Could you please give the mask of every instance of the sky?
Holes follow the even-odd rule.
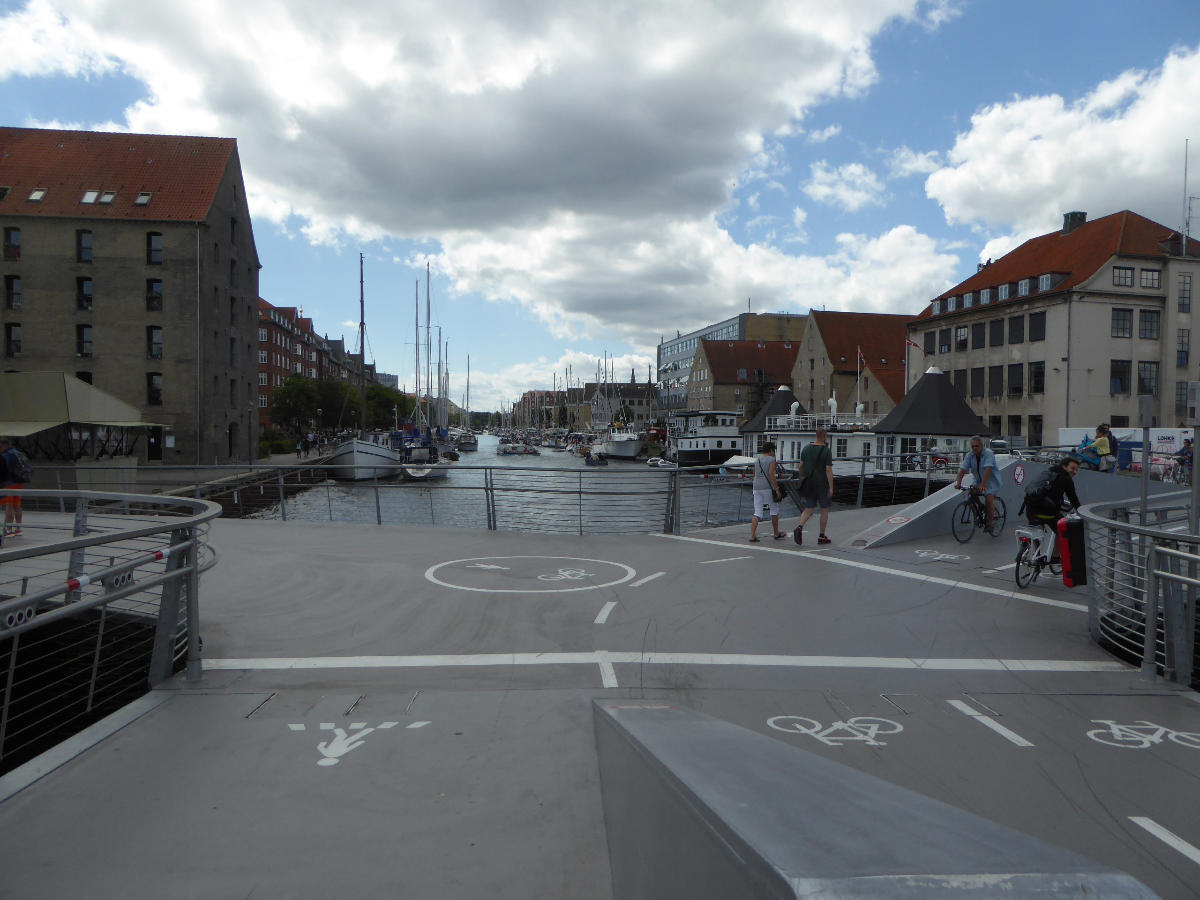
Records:
[[[452,400],[463,403],[469,354],[472,409],[495,409],[534,389],[595,379],[598,358],[609,357],[619,378],[647,379],[659,340],[745,312],[836,310],[917,314],[931,299],[1031,236],[1060,228],[1064,211],[1085,210],[1091,219],[1128,208],[1177,229],[1183,226],[1185,141],[1192,139],[1190,195],[1200,188],[1200,4],[1190,0],[1138,3],[1109,0],[892,0],[567,3],[544,0],[254,0],[0,0],[0,125],[236,137],[260,260],[260,295],[274,305],[302,307],[320,333],[357,340],[359,252],[364,254],[368,358],[413,389],[415,293],[424,312],[426,264],[431,272],[432,325],[448,344]]]

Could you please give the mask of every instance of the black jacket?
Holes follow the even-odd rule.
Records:
[[[1073,477],[1059,466],[1053,466],[1048,469],[1043,481],[1046,486],[1038,491],[1038,505],[1045,509],[1056,511],[1061,510],[1064,496],[1072,508],[1078,509],[1081,504],[1075,489]]]

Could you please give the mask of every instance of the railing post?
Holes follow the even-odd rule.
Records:
[[[4,744],[6,735],[13,686],[17,662],[19,645],[21,634],[17,634],[13,636],[9,654],[9,663],[2,703],[0,707],[0,760],[3,759]]]
[[[582,498],[583,494],[582,477],[583,473],[581,469],[578,474],[577,489],[578,523],[578,532],[581,537],[583,534],[583,519]]]
[[[170,678],[173,667],[175,639],[178,631],[180,599],[183,593],[182,577],[172,577],[162,585],[148,677],[150,688]],[[188,553],[168,554],[164,571],[169,575],[186,565]],[[172,530],[169,544],[174,547],[187,539],[187,531],[183,529]],[[189,632],[189,647],[191,637]]]
[[[865,470],[867,457],[863,456],[861,461],[860,472],[856,504],[856,508],[861,508],[863,504],[863,500],[865,480]]]
[[[1157,548],[1152,545],[1145,558],[1144,581],[1145,590],[1143,603],[1144,627],[1143,657],[1141,669],[1143,679],[1152,682],[1156,680],[1157,671],[1156,654],[1158,610],[1158,584],[1155,572],[1157,560]]]
[[[190,569],[187,579],[187,647],[186,680],[193,683],[202,679],[202,656],[199,630],[200,626],[199,611],[199,555],[200,541],[198,528],[194,527],[185,532],[186,536],[193,539],[193,545],[186,555]]]
[[[681,533],[681,503],[682,473],[681,469],[677,468],[672,472],[673,484],[674,489],[672,493],[673,501],[672,520],[673,518],[673,533],[677,535]]]
[[[925,484],[923,497],[929,497],[932,463],[932,452],[926,454],[925,465]]]
[[[377,521],[377,526],[382,524],[381,508],[379,492],[378,476],[377,471],[373,476],[373,487],[375,504]]]
[[[278,487],[281,511],[281,517],[283,521],[287,522],[287,507],[282,468],[277,471],[277,483]]]
[[[100,617],[93,655],[92,668],[90,677],[86,711],[90,712],[94,704],[94,697],[102,648],[108,606],[106,605],[100,608]]]
[[[87,534],[87,500],[80,497],[76,498],[73,536],[81,537]],[[70,551],[68,566],[68,579],[75,579],[83,573],[85,562],[85,551],[82,547]],[[66,592],[66,602],[70,603],[78,601],[80,597],[80,591],[77,589]]]
[[[65,502],[62,493],[63,489],[62,484],[62,476],[61,469],[56,468],[55,472],[57,489],[60,495],[58,500],[60,509],[60,513],[65,513]]]

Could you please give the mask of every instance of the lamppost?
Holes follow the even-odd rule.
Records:
[[[255,461],[253,450],[254,431],[253,426],[254,403],[249,402],[247,412],[247,458],[248,466],[252,467]]]

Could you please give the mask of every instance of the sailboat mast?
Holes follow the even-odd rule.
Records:
[[[364,433],[367,426],[367,420],[365,342],[365,294],[364,271],[364,255],[360,251],[360,312],[359,335],[360,361],[361,365],[360,372],[360,386],[362,417],[359,429]]]
[[[433,426],[433,416],[429,405],[432,401],[431,398],[433,393],[432,382],[431,320],[430,313],[430,267],[427,261],[426,298],[426,374],[427,396],[427,425]]]
[[[419,425],[421,420],[420,404],[421,386],[421,364],[419,314],[419,281],[414,281],[414,316],[415,338],[414,344],[415,348],[415,367],[414,398],[415,402],[414,417],[414,423]]]

